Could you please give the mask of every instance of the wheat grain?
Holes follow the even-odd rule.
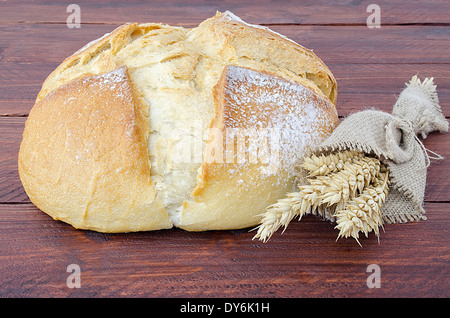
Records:
[[[314,180],[310,180],[311,184],[321,189],[322,194],[322,203],[329,204],[327,206],[336,205],[337,209],[342,208],[346,201],[353,198],[359,193],[378,176],[380,169],[380,163],[378,159],[364,157],[355,161],[355,162],[346,164],[343,169],[335,174],[328,176],[319,176]]]
[[[299,192],[288,193],[286,198],[278,200],[276,204],[269,206],[264,214],[259,226],[257,228],[257,233],[253,239],[258,238],[264,242],[266,242],[282,225],[285,229],[294,217],[298,216],[300,221],[302,216],[311,212],[311,209],[316,209],[321,204],[320,199],[320,194],[311,186],[301,186]]]
[[[344,151],[336,153],[332,153],[328,155],[321,154],[320,156],[314,155],[314,154],[309,157],[305,157],[301,167],[308,171],[310,177],[318,176],[322,176],[337,172],[343,169],[346,163],[350,163],[363,157],[364,155],[360,152],[349,150]]]
[[[256,228],[257,232],[253,239],[259,238],[261,241],[265,242],[278,230],[280,226],[284,225],[286,226],[291,221],[294,216],[293,211],[291,208],[291,198],[287,197],[279,200],[274,204],[268,207],[263,215],[260,225]]]
[[[382,227],[383,221],[381,211],[382,205],[385,201],[388,193],[388,170],[378,176],[374,182],[365,188],[361,195],[346,203],[345,209],[338,211],[335,215],[337,224],[335,228],[340,230],[337,239],[341,237],[352,237],[361,245],[358,240],[359,236],[359,232],[363,232],[367,238],[367,236],[372,230],[379,238],[379,227]]]

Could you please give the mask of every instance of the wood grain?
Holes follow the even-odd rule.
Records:
[[[447,41],[450,35],[450,28],[445,26],[385,26],[379,29],[370,29],[365,26],[332,26],[310,25],[306,26],[286,25],[272,25],[271,29],[288,37],[306,47],[314,50],[316,54],[328,64],[373,64],[377,63],[390,64],[409,64],[450,63],[446,54],[448,48]],[[83,26],[79,29],[68,29],[65,24],[31,24],[9,23],[0,25],[0,35],[3,40],[0,47],[1,62],[24,63],[40,62],[45,63],[60,63],[67,57],[89,42],[96,39],[113,30],[121,24],[109,25],[89,25]],[[55,34],[59,36],[55,42]]]
[[[252,240],[254,233],[244,230],[191,233],[180,230],[170,230],[123,234],[106,234],[75,230],[69,225],[55,221],[31,205],[2,205],[0,241],[0,295],[4,297],[26,297],[38,295],[42,297],[274,297],[377,297],[392,296],[449,297],[448,274],[449,251],[446,232],[450,225],[443,203],[428,203],[426,207],[429,220],[423,222],[398,225],[386,225],[379,244],[374,236],[361,240],[363,248],[351,239],[335,241],[337,233],[332,224],[313,217],[306,217],[300,222],[294,222],[283,235],[277,233],[267,244]],[[366,284],[367,276],[366,269],[369,264],[378,264],[381,269],[381,289],[369,289]],[[81,269],[81,289],[69,289],[65,283],[69,274],[65,271],[70,264],[78,264]]]
[[[108,24],[123,23],[132,21],[143,22],[152,21],[178,25],[195,25],[219,11],[229,10],[250,23],[263,24],[365,24],[368,15],[367,10],[368,5],[375,2],[369,0],[356,1],[348,0],[331,2],[327,1],[305,0],[286,0],[282,1],[260,0],[235,1],[203,0],[175,0],[170,1],[158,0],[147,1],[141,0],[134,0],[123,2],[102,0],[93,2],[88,0],[77,0],[76,4],[80,6],[82,23]],[[390,0],[380,0],[376,2],[380,7],[382,16],[381,24],[389,24],[438,23],[443,24],[450,23],[450,19],[447,13],[450,11],[450,3],[445,0],[418,0],[412,1]],[[55,23],[65,23],[69,14],[66,11],[68,5],[74,2],[66,1],[52,2],[15,0],[0,3],[0,22]]]
[[[75,1],[81,6],[81,29],[69,29],[66,25],[68,1],[14,0],[0,3],[0,297],[87,297],[231,297],[238,298],[257,297],[274,298],[313,297],[317,298],[346,297],[418,297],[450,297],[450,246],[448,236],[450,228],[450,170],[448,162],[450,155],[450,134],[433,133],[424,140],[425,147],[444,156],[445,160],[433,161],[428,169],[425,204],[428,220],[414,223],[386,225],[378,243],[374,235],[361,239],[362,249],[353,239],[341,239],[336,242],[337,231],[332,224],[310,216],[291,224],[283,235],[277,232],[267,244],[252,240],[254,233],[244,230],[192,233],[176,229],[161,231],[120,234],[107,234],[77,230],[66,224],[52,219],[31,204],[20,182],[17,170],[17,156],[25,121],[44,80],[61,61],[88,42],[99,37],[125,22],[158,22],[191,27],[219,11],[230,10],[248,22],[266,25],[313,50],[328,66],[336,77],[339,88],[337,107],[341,117],[362,109],[372,107],[390,112],[396,98],[412,75],[434,78],[445,117],[450,118],[450,43],[450,2],[445,0],[377,1],[381,8],[381,29],[370,29],[365,26],[369,0],[317,1],[235,1],[185,0]],[[72,263],[81,267],[81,289],[67,288],[67,268]],[[381,267],[381,288],[369,289],[366,283],[369,274],[366,270],[371,263]]]

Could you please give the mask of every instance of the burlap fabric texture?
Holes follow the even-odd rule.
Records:
[[[375,155],[390,168],[390,180],[389,193],[382,209],[383,221],[387,223],[401,223],[411,221],[417,221],[426,219],[423,205],[427,173],[427,169],[430,163],[430,159],[444,159],[437,154],[426,149],[419,136],[424,140],[431,131],[448,132],[449,125],[442,113],[433,79],[428,77],[422,81],[414,76],[401,93],[390,114],[386,112],[371,109],[354,113],[345,118],[329,137],[317,148],[312,151],[316,154],[347,150],[358,150],[368,154]]]

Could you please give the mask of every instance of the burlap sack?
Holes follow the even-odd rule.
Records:
[[[366,110],[352,114],[345,118],[329,137],[317,148],[312,152],[317,153],[327,153],[339,150],[357,150],[378,156],[390,168],[390,182],[389,193],[382,209],[383,220],[387,223],[399,223],[426,219],[423,207],[427,168],[431,159],[442,159],[442,157],[432,152],[435,156],[430,156],[418,136],[426,138],[427,134],[433,131],[448,132],[449,125],[442,113],[438,100],[436,89],[432,78],[422,81],[414,76],[400,95],[393,108],[392,114],[376,110]]]

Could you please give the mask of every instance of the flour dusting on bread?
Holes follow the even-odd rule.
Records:
[[[275,160],[280,160],[280,166],[284,169],[293,172],[294,166],[303,155],[303,151],[315,146],[320,140],[317,135],[323,130],[331,130],[336,123],[332,121],[337,115],[331,102],[326,103],[312,91],[299,84],[268,73],[235,66],[228,66],[227,80],[226,103],[233,110],[231,115],[225,115],[225,122],[231,127],[244,129],[249,127],[272,130],[280,134],[277,144],[280,157],[272,156]],[[245,118],[245,127],[239,127],[236,121],[241,121]],[[245,107],[250,104],[254,107]]]

